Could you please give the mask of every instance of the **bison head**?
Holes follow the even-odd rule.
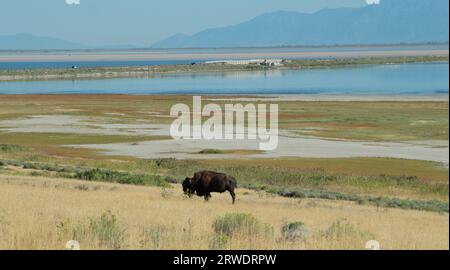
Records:
[[[183,189],[183,192],[190,197],[192,196],[193,192],[192,188],[191,190],[191,185],[192,179],[188,177],[183,181],[182,185]]]

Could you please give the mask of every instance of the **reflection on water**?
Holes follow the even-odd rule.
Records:
[[[83,93],[147,94],[329,94],[352,95],[358,94],[409,95],[448,95],[449,83],[449,68],[448,63],[420,63],[418,64],[392,65],[383,65],[327,69],[295,70],[280,70],[261,72],[239,72],[200,74],[187,74],[165,75],[149,78],[134,78],[93,80],[59,81],[4,82],[0,83],[0,94],[7,94]]]

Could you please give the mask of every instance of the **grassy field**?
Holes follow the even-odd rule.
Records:
[[[248,65],[242,66],[222,64],[170,65],[135,67],[106,67],[84,68],[73,69],[69,68],[49,69],[38,69],[0,70],[0,81],[46,80],[98,79],[107,78],[142,77],[148,77],[161,76],[167,74],[196,73],[225,72],[250,71],[272,69],[293,69],[332,68],[356,65],[360,65],[399,64],[425,62],[448,62],[448,55],[446,56],[413,56],[403,57],[345,58],[321,59],[293,60],[280,67],[270,67],[258,65]]]
[[[260,165],[257,159],[248,165],[234,165],[232,161],[223,160],[221,165],[216,165],[194,160],[182,161],[162,159],[158,160],[129,161],[119,160],[90,161],[88,167],[85,160],[70,166],[60,163],[48,163],[11,160],[0,160],[0,171],[6,174],[13,174],[38,176],[73,178],[92,181],[109,182],[142,185],[166,185],[170,183],[178,183],[194,172],[206,169],[223,172],[233,175],[239,179],[239,186],[289,197],[309,197],[352,201],[361,204],[369,204],[397,208],[426,210],[440,212],[448,212],[448,180],[432,180],[411,175],[379,174],[340,174],[328,172],[322,169],[306,170],[301,168],[289,169],[274,166]],[[438,171],[443,178],[448,170],[442,167],[433,168],[434,164],[430,163],[416,163],[420,168]],[[376,162],[397,163],[389,160],[372,160]],[[337,159],[333,162],[344,162],[353,160]],[[403,165],[413,165],[404,162]],[[302,163],[300,158],[297,162]]]
[[[177,249],[181,248],[258,249],[363,249],[367,241],[373,239],[380,241],[383,247],[391,249],[448,249],[448,214],[449,188],[448,167],[435,162],[384,158],[277,158],[228,160],[218,159],[192,160],[158,159],[148,160],[129,157],[100,155],[96,150],[77,148],[79,144],[120,143],[137,144],[144,141],[170,139],[163,136],[144,136],[137,134],[78,134],[70,132],[55,133],[50,129],[37,131],[10,131],[20,120],[38,116],[53,116],[84,117],[88,127],[98,129],[94,124],[169,124],[173,119],[166,117],[174,102],[192,103],[192,96],[64,95],[0,95],[0,124],[7,120],[0,131],[0,248],[11,249],[63,249],[66,241],[77,237],[84,249]],[[339,140],[362,140],[381,142],[448,140],[448,101],[342,102],[280,101],[280,127],[294,136],[313,136]],[[228,195],[214,195],[211,203],[204,203],[201,198],[188,199],[183,196],[178,184],[187,176],[205,168],[231,174],[239,180],[238,203],[232,207]],[[215,224],[230,223],[231,228],[239,227],[242,219],[253,224],[251,228],[243,228],[230,232]],[[205,149],[200,153],[207,155],[224,154],[223,150]],[[244,156],[254,152],[248,151],[227,151]],[[222,105],[227,101],[217,101]]]
[[[272,249],[364,249],[367,241],[374,239],[380,242],[382,249],[449,249],[448,214],[381,208],[339,201],[286,198],[239,188],[237,205],[232,206],[228,195],[213,195],[213,199],[207,204],[199,198],[189,199],[182,195],[181,187],[177,185],[171,188],[144,187],[50,178],[0,175],[0,206],[0,249],[64,249],[67,241],[74,239],[80,242],[81,249]]]
[[[449,125],[448,110],[448,102],[428,101],[357,102],[331,101],[324,102],[302,101],[277,101],[280,109],[279,116],[279,127],[283,130],[289,130],[292,134],[302,136],[312,136],[339,139],[381,141],[448,140],[448,129]],[[132,124],[141,123],[167,124],[172,122],[173,118],[168,117],[172,105],[178,103],[192,104],[192,96],[160,96],[156,95],[144,96],[109,95],[7,95],[0,97],[0,120],[7,120],[36,115],[58,115],[92,117],[98,117],[105,123],[111,122]],[[0,142],[8,140],[5,133],[0,133]],[[222,106],[229,101],[213,101]],[[224,97],[207,96],[204,100]],[[131,138],[125,138],[123,142],[128,142]],[[24,141],[31,141],[25,138]]]
[[[137,143],[145,141],[170,138],[158,136],[92,134],[52,133],[50,129],[37,132],[18,132],[0,131],[0,141],[6,148],[0,151],[0,159],[81,167],[97,168],[162,175],[178,179],[182,179],[196,171],[206,169],[221,171],[235,175],[246,187],[278,193],[285,191],[298,191],[298,188],[363,196],[367,195],[394,197],[405,199],[448,201],[448,168],[434,162],[379,158],[340,158],[324,159],[302,158],[227,160],[180,161],[168,160],[161,162],[149,161],[128,157],[105,156],[97,154],[95,150],[66,146],[71,145],[103,143]],[[279,103],[280,111],[280,128],[301,136],[315,136],[336,139],[379,141],[434,140],[448,140],[448,102],[328,102],[284,101]],[[77,117],[87,117],[89,122],[136,124],[166,124],[172,122],[172,118],[162,117],[167,115],[171,105],[177,102],[191,103],[193,99],[189,96],[64,95],[9,95],[0,97],[0,120],[24,119],[38,115],[61,115]],[[223,150],[205,149],[199,153],[206,155],[223,154]],[[252,154],[252,151],[227,151],[242,155]],[[227,101],[220,101],[221,106]],[[7,146],[14,147],[8,150]]]
[[[295,102],[281,103],[280,127],[290,130],[297,130],[299,134],[330,138],[376,141],[436,140],[448,140],[448,102],[397,102],[316,102],[295,104]]]

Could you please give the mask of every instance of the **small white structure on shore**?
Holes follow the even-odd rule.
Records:
[[[239,65],[252,65],[273,66],[279,66],[281,65],[286,61],[282,59],[248,59],[246,60],[228,60],[210,61],[204,62],[207,64],[220,64]]]

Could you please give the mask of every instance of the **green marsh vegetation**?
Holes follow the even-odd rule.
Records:
[[[390,208],[412,209],[439,212],[448,212],[448,182],[441,183],[427,182],[414,177],[401,177],[381,175],[368,177],[358,176],[332,175],[321,172],[307,172],[299,170],[280,170],[280,168],[263,168],[259,166],[252,167],[222,166],[207,167],[203,164],[199,167],[200,163],[189,161],[167,160],[147,160],[147,173],[138,173],[130,171],[120,171],[108,169],[88,168],[28,162],[0,160],[0,167],[13,166],[27,170],[32,170],[31,175],[37,170],[48,172],[43,176],[113,183],[167,187],[174,183],[181,183],[182,179],[196,171],[208,169],[229,173],[239,179],[239,187],[280,195],[285,197],[302,198],[314,198],[351,201],[360,204],[375,205],[379,207]]]
[[[106,156],[93,149],[76,148],[80,144],[125,143],[134,144],[150,140],[161,140],[169,138],[131,135],[81,134],[41,132],[11,132],[0,130],[0,154],[2,173],[22,173],[53,177],[76,178],[84,180],[161,186],[178,182],[198,171],[207,169],[227,173],[236,177],[241,187],[299,198],[321,198],[352,201],[356,203],[393,207],[442,211],[448,209],[448,168],[439,163],[413,160],[374,158],[333,158],[324,159],[302,158],[222,160],[147,160],[128,157]],[[280,106],[280,128],[300,136],[313,136],[344,140],[367,140],[375,142],[395,141],[448,140],[448,102],[408,102],[404,101],[382,102],[321,102],[281,101]],[[106,114],[109,123],[150,123],[161,124],[170,123],[172,119],[165,117],[174,102],[191,103],[192,96],[58,95],[17,96],[0,96],[0,120],[11,120],[36,115],[68,115],[104,119]],[[249,155],[257,152],[224,151],[219,149],[203,149],[203,154],[232,154]],[[23,170],[8,170],[9,165]],[[109,115],[112,111],[122,115]],[[222,106],[225,101],[218,101]]]

